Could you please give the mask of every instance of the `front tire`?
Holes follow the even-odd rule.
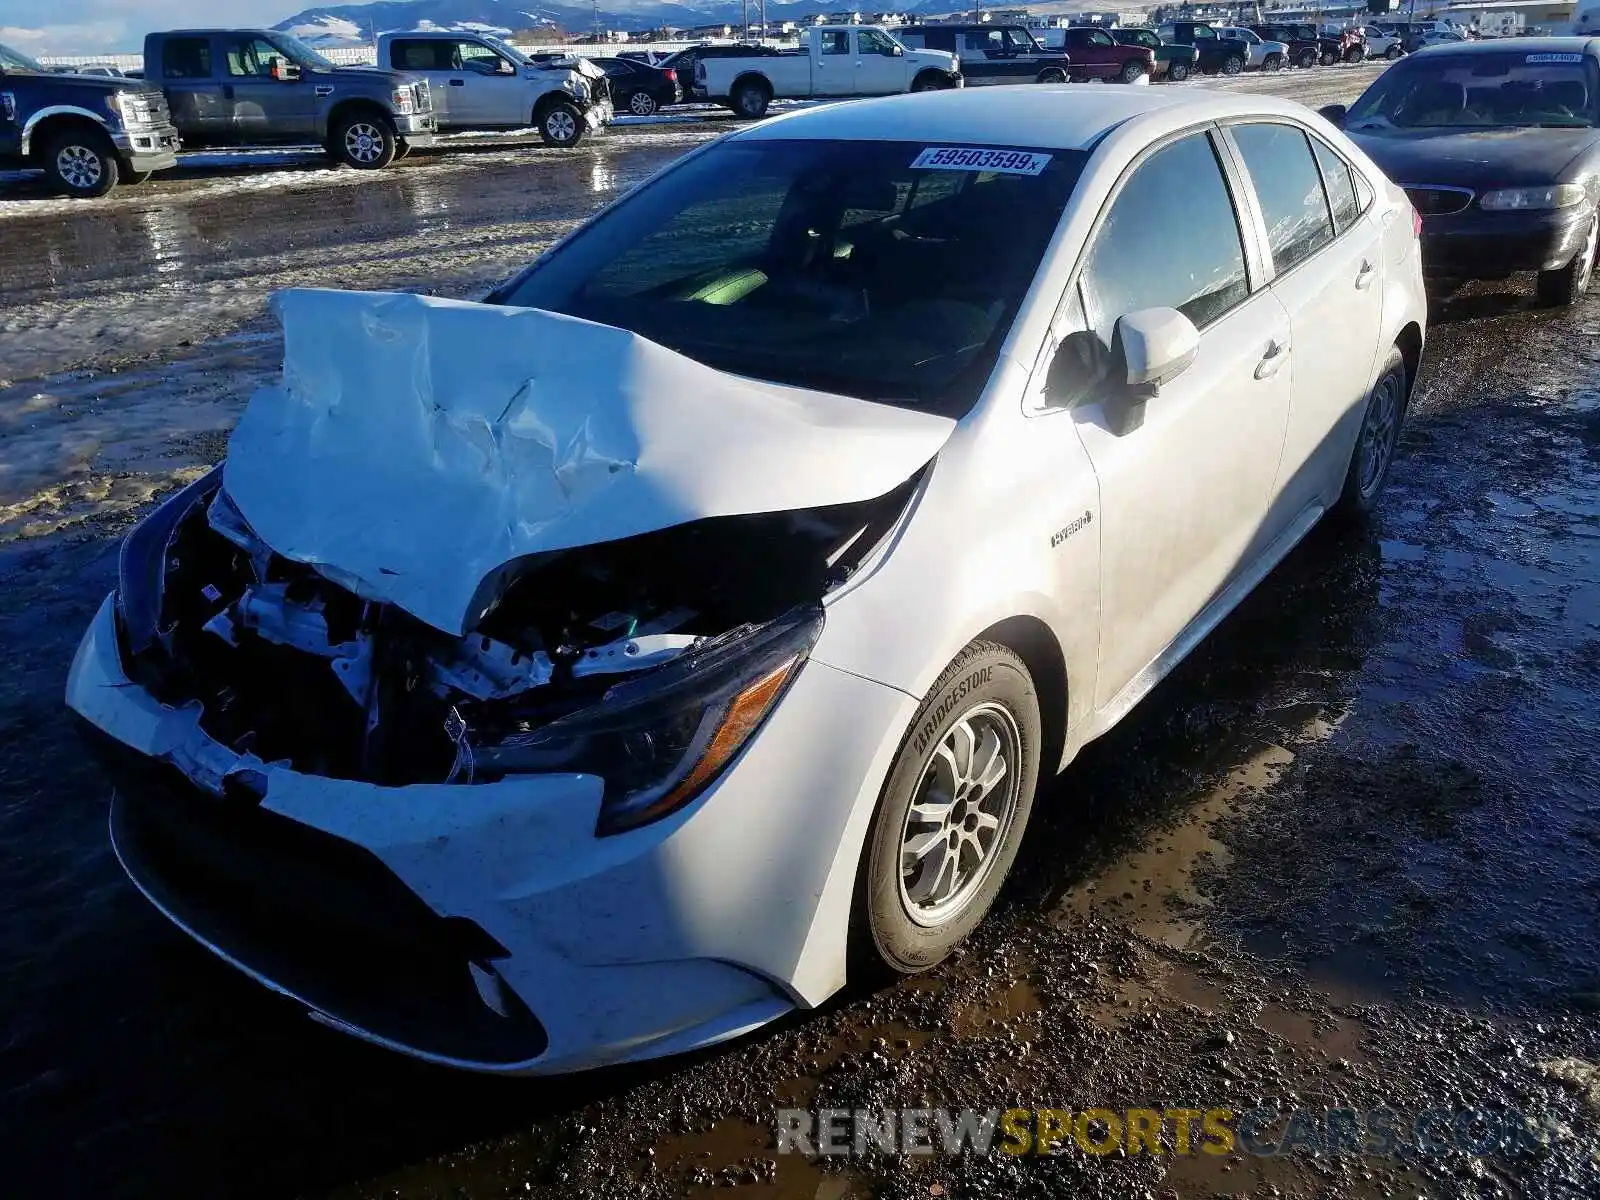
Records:
[[[1391,61],[1400,58],[1403,52],[1401,48],[1397,42],[1389,46],[1384,53],[1384,58]]]
[[[1333,51],[1323,51],[1320,57],[1321,66],[1332,66],[1337,64],[1340,60],[1339,55]]]
[[[1301,51],[1297,57],[1296,62],[1299,67],[1303,69],[1308,69],[1316,65],[1318,60],[1316,52],[1308,48]]]
[[[915,79],[911,91],[918,93],[922,93],[940,90],[946,90],[949,86],[948,80],[931,72],[927,72]]]
[[[1392,347],[1376,384],[1369,395],[1356,445],[1340,496],[1333,509],[1337,518],[1353,524],[1364,521],[1374,513],[1391,466],[1406,407],[1408,375],[1404,359],[1398,347]]]
[[[768,87],[760,81],[750,80],[739,85],[732,98],[734,111],[743,118],[753,120],[762,118],[766,115],[771,99],[771,93]]]
[[[1236,55],[1229,55],[1222,64],[1222,74],[1229,76],[1237,76],[1243,72],[1246,66],[1244,56]]]
[[[114,148],[105,136],[85,126],[81,129],[72,129],[52,140],[45,152],[45,170],[55,190],[73,198],[88,199],[104,196],[118,184],[120,163]]]
[[[1167,72],[1167,81],[1172,82],[1183,82],[1190,76],[1190,67],[1188,63],[1174,61],[1169,64]]]
[[[586,130],[585,120],[582,112],[574,105],[563,100],[549,106],[537,120],[541,138],[545,145],[557,148],[571,148],[577,146],[582,140]]]
[[[630,114],[641,117],[654,115],[658,110],[658,105],[652,94],[647,91],[640,90],[632,93],[627,99],[627,107]]]
[[[1284,69],[1284,60],[1281,54],[1275,52],[1266,56],[1263,65],[1263,71],[1274,73]]]
[[[1062,84],[1068,82],[1066,72],[1058,68],[1049,68],[1040,73],[1036,81],[1041,84]]]
[[[1587,293],[1592,277],[1600,235],[1600,212],[1592,218],[1584,244],[1569,263],[1557,270],[1540,272],[1536,280],[1536,293],[1539,304],[1550,307],[1569,307],[1575,305]]]
[[[1138,60],[1130,60],[1123,65],[1119,73],[1119,81],[1124,84],[1133,84],[1138,82],[1145,76],[1144,66]]]
[[[342,118],[334,130],[330,148],[334,157],[345,165],[362,170],[382,169],[394,162],[399,142],[387,117],[363,112]]]
[[[1353,46],[1345,52],[1344,59],[1345,63],[1354,65],[1363,62],[1366,56],[1363,47]]]
[[[855,956],[869,971],[886,967],[903,975],[926,970],[944,959],[985,917],[1013,864],[1031,809],[1039,772],[1042,738],[1038,699],[1028,669],[1015,653],[1001,644],[977,640],[961,652],[929,690],[892,765],[868,837],[858,878],[852,926]]]

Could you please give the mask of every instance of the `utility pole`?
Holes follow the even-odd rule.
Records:
[[[742,38],[745,42],[749,41],[748,0],[741,0],[741,4]]]

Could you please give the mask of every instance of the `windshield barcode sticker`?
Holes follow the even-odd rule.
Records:
[[[1021,151],[948,147],[927,147],[921,151],[911,165],[911,169],[927,169],[977,171],[1036,176],[1041,174],[1050,161],[1052,155]]]
[[[1552,63],[1582,63],[1584,55],[1576,53],[1537,53],[1525,55],[1525,63],[1531,64]]]

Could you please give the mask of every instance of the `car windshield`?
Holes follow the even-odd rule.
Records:
[[[305,43],[292,35],[274,32],[272,36],[273,41],[294,62],[303,67],[321,69],[334,69],[336,65]]]
[[[22,71],[42,73],[47,73],[47,69],[36,61],[0,43],[0,69],[8,71]]]
[[[734,139],[697,154],[617,205],[495,295],[498,302],[553,311],[630,330],[714,368],[756,378],[959,415],[976,399],[1087,157],[1072,151],[881,142]]]
[[[1345,127],[1352,131],[1449,127],[1503,128],[1518,127],[1584,127],[1596,124],[1600,85],[1594,59],[1580,52],[1507,52],[1420,56],[1388,71],[1351,107]]]
[[[520,66],[526,66],[533,65],[529,58],[510,44],[498,38],[485,35],[482,40],[487,44],[512,62]]]

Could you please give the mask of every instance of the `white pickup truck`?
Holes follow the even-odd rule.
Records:
[[[881,26],[825,25],[809,28],[799,49],[774,56],[698,57],[695,68],[694,96],[728,106],[739,115],[753,119],[763,116],[773,98],[861,97],[962,87],[958,58],[949,52],[908,49]]]
[[[466,32],[396,32],[380,34],[376,42],[379,66],[406,62],[405,71],[428,80],[439,131],[537,128],[546,145],[567,147],[577,145],[587,133],[613,119],[608,88],[571,66],[538,64],[498,38]]]

